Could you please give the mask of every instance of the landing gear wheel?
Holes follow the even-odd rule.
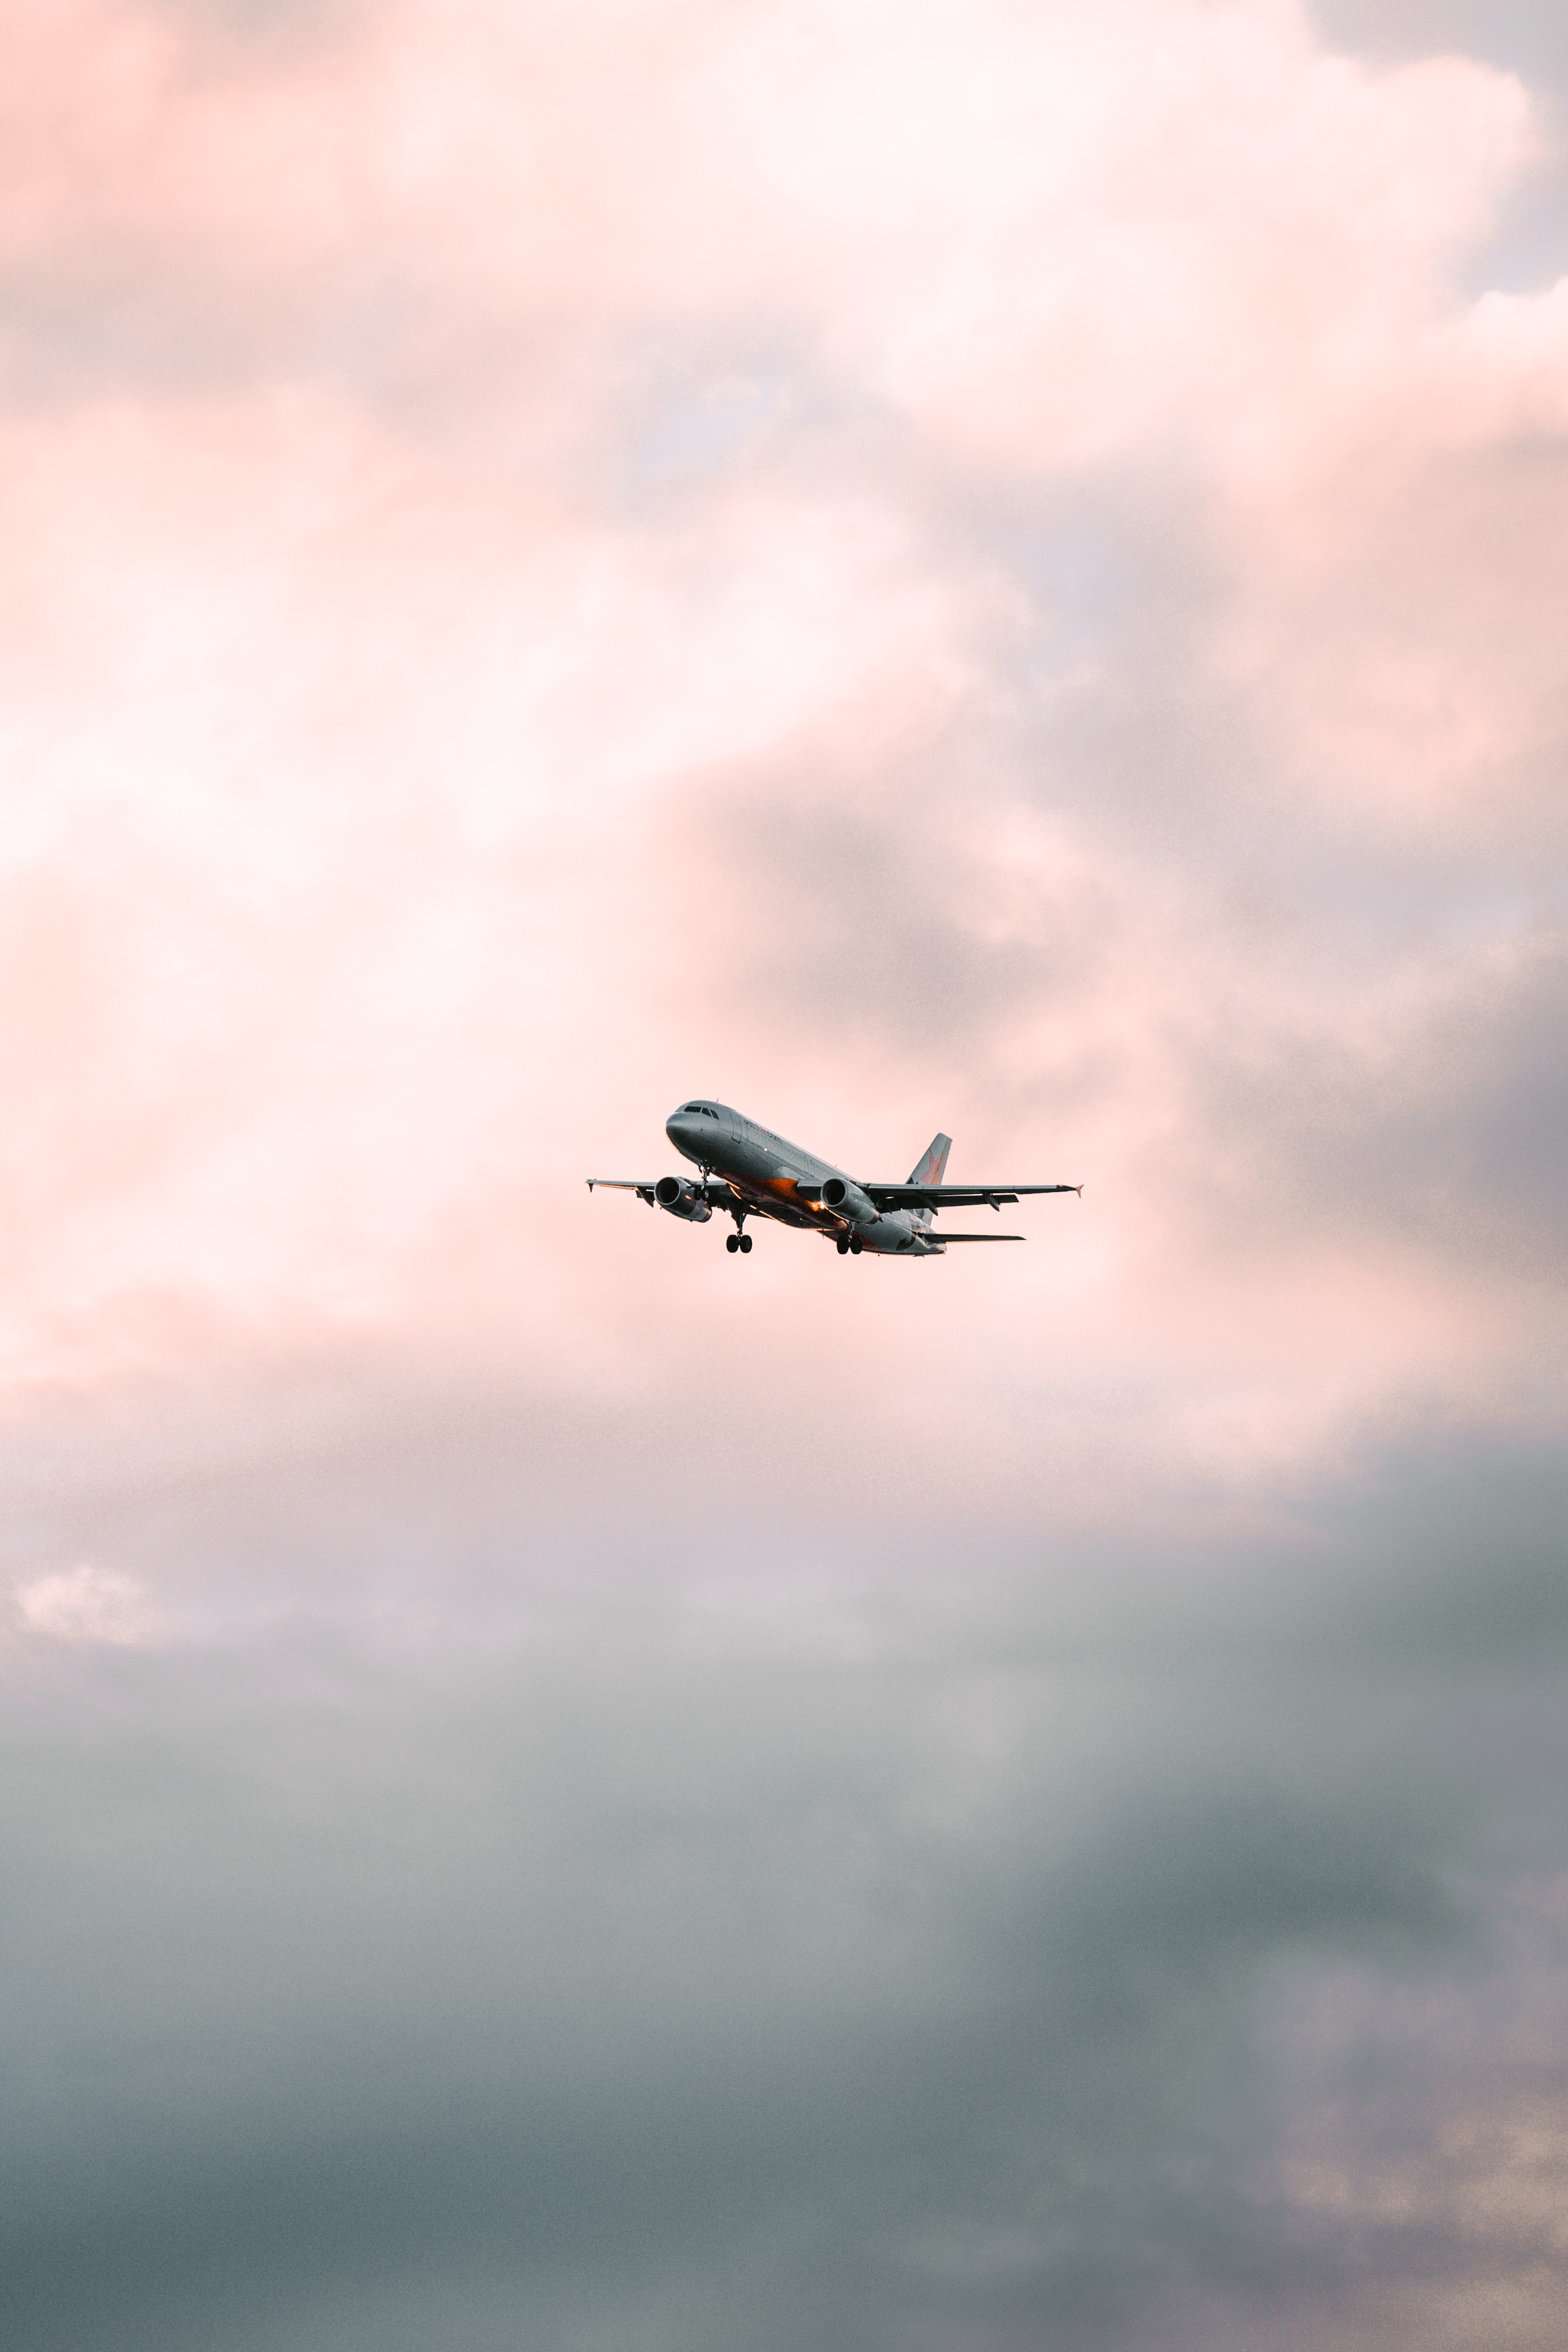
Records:
[[[840,1237],[836,1244],[837,1252],[841,1255],[848,1254],[850,1247],[849,1240]]]
[[[749,1254],[752,1247],[752,1237],[747,1234],[743,1234],[739,1237],[738,1247],[742,1254]]]
[[[726,1237],[725,1245],[727,1253],[734,1254],[740,1246],[738,1236],[733,1234]]]
[[[851,1254],[856,1255],[861,1254],[863,1245],[859,1237],[856,1236],[849,1241],[848,1247]]]

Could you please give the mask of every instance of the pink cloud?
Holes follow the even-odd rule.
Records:
[[[1070,8],[395,8],[285,50],[194,47],[173,14],[84,5],[26,23],[29,88],[0,197],[15,306],[1,439],[8,1131],[0,1163],[8,1277],[0,1362],[13,1394],[225,1353],[262,1366],[340,1342],[609,1390],[698,1371],[691,1313],[739,1336],[761,1310],[795,1394],[829,1316],[855,1377],[936,1350],[977,1399],[1058,1397],[1070,1363],[1077,1454],[1122,1445],[1131,1391],[1142,1444],[1268,1460],[1419,1384],[1494,1399],[1536,1328],[1506,1280],[1369,1223],[1353,1244],[1310,1211],[1272,1258],[1215,1250],[1194,1195],[1228,1150],[1194,1066],[1307,1036],[1373,1059],[1410,995],[1438,1008],[1481,962],[1413,960],[1392,934],[1357,968],[1332,943],[1236,914],[1228,864],[1332,856],[1507,855],[1556,824],[1541,765],[1559,723],[1556,507],[1518,453],[1562,428],[1566,343],[1561,291],[1463,301],[1453,278],[1543,134],[1518,82],[1458,58],[1377,74],[1321,50],[1297,8],[1128,5],[1087,19]],[[853,1163],[899,1170],[945,1124],[963,1168],[1089,1180],[1084,1209],[1030,1216],[1031,1249],[847,1290],[826,1254],[775,1240],[745,1302],[703,1236],[582,1195],[579,1175],[663,1165],[662,1111],[700,1082]],[[1029,686],[1041,622],[1076,624],[1072,583],[1035,595],[1009,552],[1065,495],[1115,509],[1126,551],[1099,627]],[[1150,727],[1083,769],[1078,714],[1109,726],[1149,683],[1136,639],[1116,634],[1178,538],[1191,573]],[[879,1381],[891,1420],[916,1408],[918,1381]],[[1158,763],[1189,728],[1188,783]]]

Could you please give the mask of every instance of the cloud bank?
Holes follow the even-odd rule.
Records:
[[[1563,594],[1568,237],[1553,230],[1565,63],[1550,12],[1158,0],[911,6],[71,4],[12,16],[0,206],[0,1215],[8,1878],[5,2295],[32,2346],[688,2346],[1547,2347],[1561,2301],[1565,1857],[1562,1838]],[[868,1175],[900,1175],[938,1125],[957,1136],[952,1172],[1087,1183],[1029,1214],[1030,1248],[885,1269],[767,1236],[745,1265],[582,1177],[658,1173],[669,1106],[710,1089]]]

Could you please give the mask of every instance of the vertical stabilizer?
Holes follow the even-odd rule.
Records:
[[[938,1132],[907,1180],[911,1184],[939,1185],[942,1181],[949,1154],[952,1147],[952,1138]],[[933,1213],[927,1208],[912,1212],[915,1223],[924,1225],[930,1225]]]

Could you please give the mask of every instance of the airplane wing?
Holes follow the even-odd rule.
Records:
[[[1070,1192],[1081,1195],[1081,1185],[964,1185],[867,1182],[860,1187],[879,1212],[897,1209],[941,1209],[986,1205],[997,1210],[1002,1203],[1015,1203],[1025,1195]],[[820,1198],[820,1184],[798,1186],[802,1197],[813,1199]]]
[[[982,1186],[892,1184],[870,1183],[863,1187],[879,1210],[928,1208],[932,1210],[984,1205],[996,1209],[1003,1203],[1016,1203],[1022,1196],[1066,1192],[1081,1193],[1081,1185],[1022,1185]]]
[[[643,1201],[651,1204],[655,1202],[657,1180],[586,1179],[590,1192],[596,1188],[634,1191]],[[690,1191],[704,1197],[710,1206],[730,1206],[734,1197],[727,1182],[708,1181],[704,1184],[691,1182]]]
[[[1023,1241],[1026,1237],[1015,1234],[933,1233],[931,1238],[940,1241],[944,1247],[951,1244],[1007,1242]]]

